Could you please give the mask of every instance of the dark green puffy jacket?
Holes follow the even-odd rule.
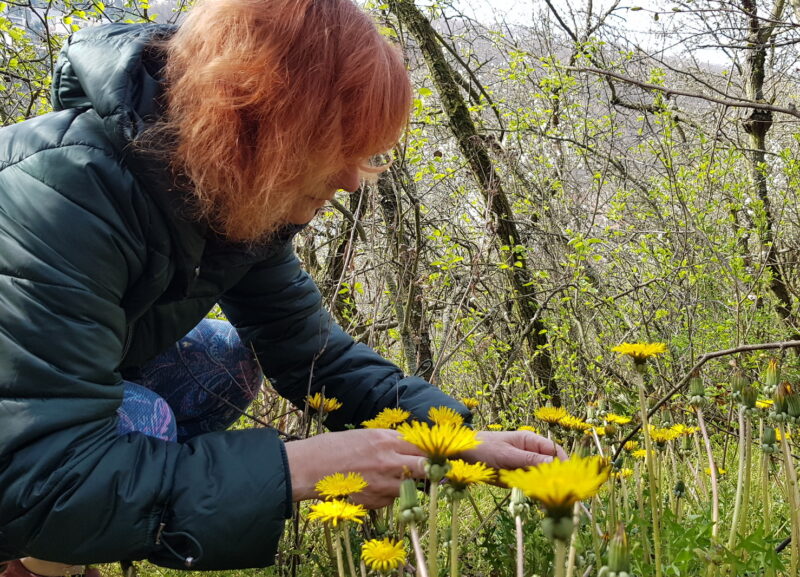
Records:
[[[182,566],[181,557],[196,557],[199,569],[263,566],[272,563],[285,518],[291,515],[291,491],[283,442],[269,429],[210,433],[183,444],[162,441],[136,433],[118,436],[116,411],[122,401],[122,375],[157,355],[186,333],[218,302],[245,342],[252,345],[278,392],[300,407],[306,394],[322,389],[345,404],[326,421],[333,430],[370,418],[383,408],[399,405],[422,417],[430,406],[448,405],[466,414],[464,407],[418,377],[404,377],[398,368],[344,334],[321,308],[320,295],[310,277],[301,270],[288,235],[267,245],[250,248],[223,242],[202,225],[181,217],[183,204],[162,164],[129,145],[158,115],[159,63],[146,48],[153,36],[169,35],[172,28],[147,25],[111,25],[82,30],[72,37],[58,61],[53,92],[55,112],[0,130],[0,560],[26,555],[72,563],[148,558],[161,565]]]

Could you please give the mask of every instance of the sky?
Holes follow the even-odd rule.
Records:
[[[611,22],[615,27],[626,31],[625,35],[648,51],[654,51],[668,45],[668,55],[680,56],[681,50],[680,46],[672,46],[672,41],[667,39],[659,32],[663,24],[679,26],[686,17],[671,11],[675,3],[666,0],[630,0],[620,2]],[[454,6],[481,22],[489,24],[498,19],[505,18],[506,22],[524,25],[531,25],[534,15],[548,9],[544,0],[451,0]],[[694,55],[710,64],[719,66],[730,63],[728,58],[718,50],[706,50],[698,52]],[[568,13],[567,7],[571,6],[578,11],[587,4],[587,0],[553,0],[553,4],[564,14]],[[592,0],[593,10],[598,13],[612,5],[612,0]],[[654,20],[654,12],[660,12],[659,21]],[[635,6],[642,10],[630,10]]]

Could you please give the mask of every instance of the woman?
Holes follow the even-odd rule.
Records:
[[[365,175],[379,171],[367,163],[372,156],[390,148],[403,130],[412,95],[401,55],[382,38],[371,20],[348,0],[208,0],[194,9],[180,29],[153,25],[111,25],[81,30],[71,38],[58,61],[53,88],[54,112],[0,131],[0,542],[0,560],[24,558],[9,564],[4,577],[82,573],[84,563],[146,558],[166,566],[215,569],[271,565],[292,502],[314,497],[314,482],[335,471],[360,471],[370,483],[362,502],[375,508],[391,501],[405,472],[423,476],[421,453],[389,430],[348,430],[285,443],[273,429],[224,431],[253,397],[265,372],[278,392],[300,407],[308,394],[321,391],[345,404],[325,421],[333,431],[356,425],[388,406],[401,406],[423,419],[429,407],[447,405],[467,415],[466,409],[420,378],[403,376],[398,368],[344,334],[321,307],[319,292],[294,256],[290,239],[338,189],[355,190]],[[534,434],[482,432],[484,444],[466,456],[510,469],[551,459],[552,445]],[[217,302],[232,324],[200,321]]]

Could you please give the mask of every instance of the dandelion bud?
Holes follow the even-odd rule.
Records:
[[[740,393],[740,401],[741,405],[748,409],[753,409],[755,408],[758,395],[757,389],[749,384],[746,384],[742,389]]]
[[[424,468],[426,475],[432,483],[437,483],[441,481],[450,470],[451,466],[449,462],[442,464],[433,463],[427,462]]]
[[[763,445],[775,445],[777,441],[777,436],[774,427],[766,427],[763,432],[761,440]]]
[[[604,427],[605,432],[606,436],[610,437],[614,437],[617,433],[618,429],[615,423],[609,422],[607,422]]]
[[[674,493],[677,498],[681,498],[685,495],[686,491],[686,487],[683,480],[678,480],[675,485],[674,489]]]
[[[681,445],[680,449],[683,454],[690,454],[694,449],[692,445],[692,438],[688,435],[684,435],[681,440]]]
[[[689,404],[696,408],[701,408],[707,405],[707,400],[705,397],[705,388],[701,377],[698,371],[694,371],[691,376],[689,382],[689,396],[690,394]]]
[[[574,455],[584,458],[591,456],[592,441],[592,437],[585,436],[580,439],[574,451]]]
[[[425,513],[419,505],[416,484],[413,479],[404,479],[401,483],[400,487],[399,502],[400,517],[403,522],[409,524],[422,522],[426,517]]]
[[[630,555],[625,531],[622,523],[618,523],[617,529],[615,534],[611,539],[608,545],[608,566],[611,571],[617,573],[630,571]]]
[[[523,491],[520,489],[515,487],[511,489],[511,494],[509,507],[509,511],[512,517],[520,517],[525,518],[530,510],[529,502]]]
[[[789,398],[792,394],[792,387],[786,380],[777,386],[774,393],[773,398],[774,403],[772,409],[776,420],[781,421],[785,421],[789,411]]]
[[[787,407],[789,416],[796,419],[800,416],[800,395],[792,389],[790,387],[790,393],[787,397]]]
[[[749,384],[748,380],[741,369],[735,368],[731,376],[731,386],[734,398],[735,399],[740,399],[743,389]]]
[[[770,358],[765,374],[764,392],[768,395],[773,395],[778,384],[780,372],[777,358]]]
[[[553,540],[558,539],[565,542],[569,541],[574,528],[574,523],[571,515],[567,515],[558,518],[546,517],[542,520],[542,529],[545,536]]]
[[[586,422],[592,425],[598,425],[599,421],[596,415],[596,408],[592,405],[587,406],[587,415]]]

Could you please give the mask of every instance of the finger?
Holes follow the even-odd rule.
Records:
[[[398,459],[399,473],[397,478],[410,478],[421,479],[426,477],[425,468],[427,460],[424,456],[412,456],[400,455]]]
[[[525,450],[553,457],[557,457],[562,460],[566,460],[568,457],[565,451],[558,444],[553,441],[535,433],[527,431],[521,431],[524,433],[523,442],[523,447]]]

